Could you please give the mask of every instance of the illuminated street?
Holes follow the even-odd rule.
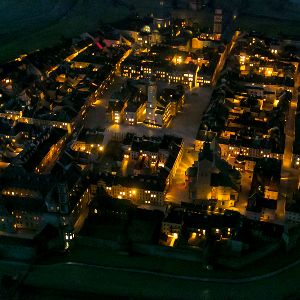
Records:
[[[188,188],[185,181],[186,178],[185,173],[188,168],[192,166],[195,160],[197,160],[198,154],[198,152],[197,152],[192,149],[185,149],[181,162],[178,168],[175,176],[172,182],[171,187],[166,197],[166,201],[179,204],[182,202],[192,202],[189,198],[188,192]]]
[[[245,215],[247,205],[250,191],[253,173],[251,172],[244,171],[242,174],[241,183],[241,191],[239,195],[239,199],[237,203],[236,202],[235,207],[241,214]]]
[[[282,166],[281,185],[281,195],[278,200],[278,204],[277,213],[279,220],[283,221],[285,210],[285,202],[290,200],[291,195],[298,189],[299,181],[300,171],[293,168],[291,164],[292,162],[293,149],[293,145],[295,137],[295,118],[298,100],[298,90],[300,83],[300,75],[298,74],[297,78],[293,92],[293,97],[290,105],[288,115],[287,113],[285,132],[286,136],[285,145],[285,149]]]
[[[107,127],[108,123],[106,112],[107,106],[108,106],[108,102],[112,94],[120,89],[121,85],[125,82],[124,78],[120,77],[116,77],[114,81],[109,88],[100,99],[97,99],[91,107],[90,107],[86,117],[85,126],[86,128],[97,129],[95,128],[104,129]]]

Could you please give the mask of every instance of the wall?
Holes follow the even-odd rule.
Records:
[[[241,257],[235,258],[231,258],[225,257],[227,258],[219,257],[217,259],[217,264],[218,264],[225,267],[233,269],[239,269],[243,268],[248,265],[253,263],[258,260],[263,258],[277,250],[279,248],[280,244],[279,242],[271,244],[259,250],[243,256]]]
[[[131,246],[131,250],[136,253],[147,255],[164,257],[169,258],[193,261],[203,262],[203,254],[201,250],[184,249],[172,248],[164,246],[146,244],[138,243],[133,243]],[[79,236],[76,240],[76,244],[104,249],[109,249],[117,251],[117,250],[121,250],[119,242],[115,241],[99,239],[87,237]]]
[[[12,245],[6,245],[0,244],[0,258],[11,258],[21,260],[29,260],[36,256],[37,253],[35,248],[31,247],[22,246]]]

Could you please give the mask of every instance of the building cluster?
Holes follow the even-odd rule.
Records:
[[[89,154],[98,154],[102,152],[103,152],[104,148],[104,135],[103,131],[87,129],[82,129],[79,134],[77,138],[73,142],[70,148],[76,152],[81,152]]]
[[[249,35],[242,39],[241,38],[233,51],[233,53],[239,65],[238,77],[245,81],[250,81],[254,83],[269,85],[278,85],[292,88],[294,85],[294,80],[296,67],[294,63],[287,61],[281,56],[283,51],[281,46],[254,35]]]
[[[24,233],[25,236],[33,236],[43,229],[48,224],[61,229],[62,239],[66,241],[73,239],[74,235],[80,228],[79,220],[81,216],[87,214],[89,204],[91,200],[91,191],[90,184],[83,175],[79,166],[71,162],[65,165],[60,159],[49,174],[42,174],[30,173],[21,166],[9,166],[1,174],[1,211],[0,209],[1,218],[0,229],[3,235],[9,235],[15,233]]]
[[[288,109],[291,98],[291,93],[287,91],[285,87],[271,87],[248,84],[240,86],[224,83],[219,88],[214,91],[210,104],[203,117],[195,146],[201,148],[206,136],[217,137],[219,143],[222,150],[222,157],[230,158],[238,155],[251,158],[268,157],[282,159],[285,147],[285,138],[284,131],[286,114]]]
[[[271,222],[277,222],[282,178],[282,162],[286,153],[286,121],[292,101],[297,65],[282,58],[280,47],[257,36],[243,35],[226,45],[221,44],[222,24],[222,10],[215,10],[213,32],[198,33],[193,25],[180,20],[172,20],[162,6],[160,13],[151,17],[129,19],[106,28],[108,33],[95,37],[85,32],[78,41],[45,51],[39,51],[22,56],[0,68],[0,235],[10,238],[18,234],[22,237],[40,238],[41,233],[50,234],[49,226],[56,229],[62,246],[66,248],[83,227],[81,235],[90,237],[92,232],[104,239],[107,224],[114,221],[113,229],[120,238],[119,247],[128,249],[130,243],[160,244],[167,246],[190,247],[203,250],[203,257],[214,249],[223,253],[230,251],[236,255],[255,249],[255,241],[263,242],[270,237],[278,241],[284,228]],[[167,127],[184,105],[186,88],[214,85],[231,49],[232,53],[212,94],[210,102],[201,119],[194,150],[199,151],[198,159],[186,169],[183,187],[191,203],[176,205],[166,205],[166,198],[184,154],[184,138],[173,135],[142,136],[137,133],[126,133],[114,140],[107,128],[87,129],[87,113],[99,104],[103,95],[118,74],[126,79],[121,88],[110,96],[106,110],[106,117],[112,124],[126,124],[134,132],[137,123],[154,128]],[[299,194],[298,190],[284,208],[287,222],[300,223]],[[299,169],[300,155],[298,140],[298,114],[292,157],[292,166]],[[192,0],[188,3],[197,10],[208,2]],[[244,200],[244,217],[237,211]],[[152,210],[155,206],[166,213]],[[0,250],[5,241],[0,239]]]
[[[281,161],[273,158],[274,159],[262,159],[257,160],[253,173],[251,185],[246,212],[246,215],[249,219],[265,221],[267,222],[276,220],[276,212],[277,212],[280,188],[281,172]]]
[[[199,158],[186,173],[190,197],[196,202],[211,200],[215,202],[217,209],[232,206],[241,201],[246,201],[246,215],[249,219],[276,222],[282,213],[278,205],[282,173],[282,163],[286,154],[290,150],[286,144],[286,126],[294,90],[294,78],[296,74],[296,64],[288,62],[281,56],[280,48],[275,49],[272,45],[261,38],[249,35],[240,38],[233,49],[230,60],[211,97],[211,101],[202,118],[194,148],[200,151]],[[297,166],[297,157],[291,153],[292,159],[292,165]],[[297,144],[297,139],[295,139],[294,152]],[[286,213],[286,221],[290,219]]]
[[[243,71],[238,71],[238,79],[234,77],[235,71],[229,71],[221,80],[220,84],[215,90],[212,96],[211,102],[203,117],[200,127],[196,144],[196,148],[201,148],[203,143],[207,137],[211,138],[216,137],[221,148],[222,157],[228,158],[239,155],[244,157],[257,158],[262,157],[282,159],[285,147],[285,137],[284,135],[286,116],[292,96],[291,87],[284,84],[267,84],[266,82],[256,80],[255,77],[245,78],[242,74]],[[295,75],[295,67],[290,63],[290,68],[294,71],[290,74],[291,80]],[[252,58],[256,58],[256,51],[251,54],[246,53]],[[237,48],[244,43],[243,39],[237,44]],[[277,60],[272,63],[277,65]],[[260,45],[264,41],[259,41]],[[279,65],[281,64],[278,57]]]
[[[129,125],[134,125],[142,123],[150,127],[166,127],[182,108],[184,103],[184,87],[180,85],[172,87],[163,88],[158,91],[157,85],[155,81],[146,82],[140,81],[128,80],[122,87],[120,91],[112,95],[107,109],[108,117],[112,123],[118,124],[123,123]]]
[[[201,262],[205,265],[216,265],[230,267],[242,267],[246,260],[248,264],[256,260],[257,255],[261,255],[260,249],[272,245],[281,243],[284,230],[282,225],[274,224],[267,222],[260,222],[248,219],[236,212],[225,209],[222,214],[216,214],[212,205],[208,202],[199,204],[183,203],[179,205],[170,205],[164,212],[157,210],[148,210],[136,206],[130,201],[123,199],[113,199],[102,194],[100,188],[91,206],[91,212],[80,234],[82,243],[93,240],[103,247],[127,253],[134,253],[144,255],[150,255]],[[168,250],[165,246],[173,248]]]
[[[186,173],[189,192],[189,196],[195,204],[205,201],[209,201],[217,210],[233,207],[238,198],[241,182],[241,176],[239,171],[231,166],[228,162],[220,157],[220,150],[215,142],[211,143],[205,142],[202,150],[199,154],[198,161],[194,162],[194,165],[188,169]]]
[[[198,32],[196,24],[188,24],[183,20],[170,20],[169,16],[161,17],[131,19],[116,25],[117,31],[123,39],[127,39],[129,44],[134,44],[137,49],[121,64],[121,75],[125,77],[137,79],[149,79],[154,76],[159,80],[164,82],[182,84],[190,88],[201,85],[210,85],[213,83],[215,70],[225,49],[221,41],[222,23],[222,12],[217,9],[214,25],[214,32]]]
[[[109,196],[120,199],[128,199],[137,204],[160,206],[164,205],[166,194],[171,184],[181,160],[183,153],[183,139],[178,137],[166,135],[162,137],[140,137],[129,133],[123,142],[124,154],[120,170],[108,173],[108,172],[101,174],[99,183],[106,191]]]
[[[112,81],[118,65],[129,49],[125,46],[117,46],[111,47],[105,52],[99,48],[88,39],[79,42],[74,49],[72,48],[73,53],[57,62],[54,66],[52,61],[48,61],[38,52],[32,54],[20,61],[10,63],[6,66],[1,74],[0,89],[0,117],[13,120],[17,122],[62,128],[67,129],[70,133],[74,127],[84,119],[88,108],[108,87]]]
[[[72,42],[66,41],[57,47],[21,56],[14,61],[2,65],[0,71],[0,219],[1,235],[12,237],[16,235],[25,238],[34,238],[48,225],[57,229],[62,247],[68,247],[69,242],[80,229],[88,213],[88,209],[95,187],[86,167],[91,161],[97,159],[103,153],[103,129],[90,130],[82,129],[87,112],[113,81],[121,62],[131,50],[127,45],[119,45],[116,41],[93,37],[85,33],[80,39]]]
[[[298,100],[297,105],[295,120],[295,139],[293,145],[292,166],[293,165],[294,168],[299,169],[300,167],[300,117],[299,115],[300,105]],[[298,99],[299,101],[299,98]]]
[[[186,48],[181,50],[175,48],[169,45],[155,45],[150,48],[149,52],[144,52],[131,54],[121,65],[121,74],[125,77],[137,79],[149,79],[153,77],[157,78],[157,80],[173,84],[182,84],[190,88],[205,85],[211,85],[217,65],[224,50],[224,48],[206,47],[204,50],[200,44],[199,47],[193,38],[193,44],[197,48],[192,52],[188,51]]]
[[[162,222],[161,231],[163,235],[160,243],[173,247],[180,246],[187,246],[205,249],[208,245],[208,240],[219,240],[217,241],[232,239],[236,236],[241,226],[241,214],[227,211],[223,214],[215,214],[211,213],[215,207],[208,202],[201,205],[196,205],[188,203],[183,203],[179,206],[173,206],[168,211]]]
[[[188,247],[199,251],[202,255],[202,260],[208,264],[217,264],[229,266],[239,261],[242,265],[241,258],[249,253],[257,251],[257,248],[272,242],[280,241],[284,230],[283,225],[274,224],[267,222],[260,222],[248,219],[236,212],[229,210],[225,210],[223,214],[212,213],[214,208],[209,202],[204,202],[200,205],[196,205],[188,203],[183,203],[179,206],[172,206],[167,212],[161,224],[161,234],[160,244],[182,249]],[[223,259],[228,259],[228,264],[224,263]],[[233,257],[237,257],[237,261],[234,260]]]

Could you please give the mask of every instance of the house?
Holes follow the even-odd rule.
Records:
[[[169,234],[173,234],[175,233],[179,235],[181,232],[183,224],[183,212],[181,211],[171,210],[162,222],[162,225],[161,230],[164,234],[168,235]]]
[[[165,198],[166,194],[182,158],[183,152],[183,139],[178,137],[166,135],[162,137],[147,137],[127,136],[124,146],[125,152],[123,160],[125,166],[130,164],[134,167],[123,174],[123,176],[115,174],[102,174],[99,183],[106,190],[107,194],[114,198],[131,200],[132,202],[137,204],[156,205],[160,206],[164,205]]]
[[[124,112],[124,123],[128,125],[135,125],[139,122],[143,122],[145,118],[146,102],[143,103],[139,103],[129,102]]]

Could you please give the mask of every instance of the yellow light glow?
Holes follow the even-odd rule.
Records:
[[[273,105],[275,107],[277,107],[279,102],[279,100],[275,99]]]

